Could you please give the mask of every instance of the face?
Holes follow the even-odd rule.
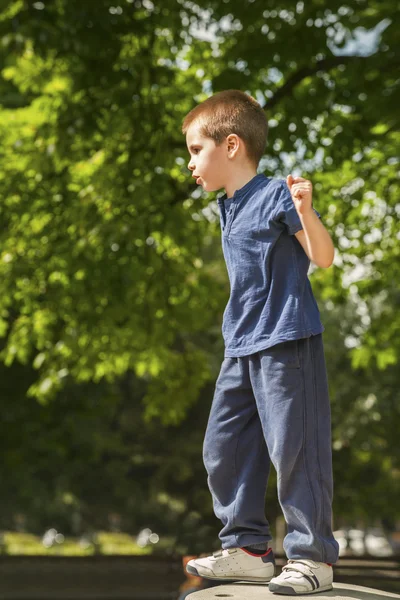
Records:
[[[212,192],[225,187],[225,181],[228,168],[227,150],[224,142],[219,146],[216,145],[213,139],[200,135],[200,125],[194,122],[189,126],[186,136],[186,142],[191,157],[187,167],[192,172],[192,176],[196,176],[196,183],[202,186],[205,191]]]

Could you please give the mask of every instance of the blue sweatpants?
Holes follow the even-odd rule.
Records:
[[[270,527],[265,515],[265,496],[271,461],[277,473],[278,498],[287,524],[287,534],[284,540],[284,549],[288,559],[306,558],[322,562],[335,563],[338,558],[338,544],[332,535],[332,493],[333,495],[330,405],[322,333],[308,338],[287,341],[248,356],[224,359],[218,377],[204,441],[203,455],[215,513],[224,526],[219,534],[223,549],[240,547],[271,540]]]

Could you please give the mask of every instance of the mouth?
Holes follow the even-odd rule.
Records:
[[[200,179],[200,176],[197,176],[193,175],[193,177],[196,181],[196,185],[199,181]]]

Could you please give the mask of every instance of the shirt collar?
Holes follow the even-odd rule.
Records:
[[[226,193],[221,197],[217,201],[219,205],[223,204],[227,200],[235,200],[243,197],[249,193],[255,190],[261,181],[262,181],[268,178],[262,173],[260,173],[255,175],[252,179],[239,189],[234,192],[232,198],[228,198]]]

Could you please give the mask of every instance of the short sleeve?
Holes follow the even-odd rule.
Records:
[[[287,184],[285,180],[282,180],[282,186],[277,201],[277,206],[274,219],[284,224],[287,228],[289,235],[293,235],[303,228],[300,218],[297,212]],[[319,219],[322,216],[313,208],[314,211]]]

